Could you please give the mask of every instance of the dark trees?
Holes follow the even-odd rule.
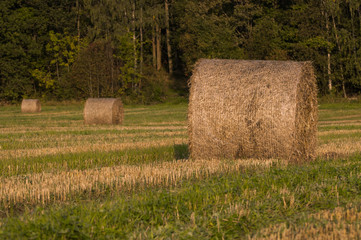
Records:
[[[1,0],[0,6],[0,100],[15,101],[27,96],[61,99],[95,96],[121,96],[138,101],[157,99],[164,99],[170,80],[185,86],[194,64],[200,58],[220,58],[312,61],[315,66],[320,94],[339,94],[343,96],[360,93],[361,88],[361,5],[358,0],[294,0],[290,1],[278,0],[113,0],[106,1],[93,0]]]

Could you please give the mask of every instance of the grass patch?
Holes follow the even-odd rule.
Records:
[[[174,157],[176,160],[183,159],[188,159],[189,157],[189,153],[188,144],[175,144],[174,147]]]
[[[328,134],[323,136],[319,136],[320,143],[329,143],[329,142],[341,139],[360,139],[361,137],[361,132],[359,133],[352,133],[336,134],[338,133],[332,134]]]
[[[151,189],[103,201],[98,201],[74,203],[64,206],[53,207],[47,210],[39,208],[33,213],[28,213],[21,217],[9,218],[3,221],[0,236],[4,239],[27,237],[42,238],[83,238],[97,239],[106,236],[110,238],[166,238],[170,236],[177,238],[198,239],[219,238],[241,238],[254,233],[263,228],[284,222],[291,224],[299,224],[302,220],[300,216],[334,208],[338,206],[345,206],[361,196],[361,181],[358,175],[361,169],[361,160],[359,155],[349,160],[325,161],[320,160],[310,165],[302,165],[283,167],[273,167],[268,170],[246,169],[238,173],[222,174],[199,181],[183,181],[179,187]]]
[[[6,177],[27,174],[50,172],[54,173],[69,170],[81,170],[95,168],[116,166],[122,164],[137,165],[155,162],[173,161],[176,150],[171,146],[166,146],[164,147],[155,147],[144,149],[132,149],[120,151],[111,151],[107,152],[101,151],[94,151],[79,153],[69,153],[34,157],[12,158],[0,161],[0,177]]]

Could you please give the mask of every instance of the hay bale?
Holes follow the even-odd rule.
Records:
[[[317,122],[317,89],[312,64],[308,62],[280,61],[213,60],[201,59],[196,65],[190,83],[190,101],[188,115],[189,124],[188,128],[190,145],[190,154],[193,159],[228,158],[279,158],[296,161],[313,160],[315,157]]]
[[[121,99],[117,98],[90,98],[85,102],[84,113],[84,120],[85,124],[121,124],[123,120],[124,111],[123,106]]]
[[[24,113],[32,113],[41,112],[41,105],[39,100],[37,99],[23,99],[21,106],[21,112]]]

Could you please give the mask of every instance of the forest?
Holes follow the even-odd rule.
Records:
[[[9,103],[33,97],[49,100],[79,100],[91,97],[121,97],[127,103],[142,103],[161,102],[174,95],[187,96],[187,82],[192,73],[192,68],[198,59],[207,58],[278,60],[312,61],[317,77],[319,95],[349,97],[359,94],[361,90],[361,1],[357,0],[0,0],[0,101]]]

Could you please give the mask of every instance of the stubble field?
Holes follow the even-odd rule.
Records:
[[[182,103],[147,106],[125,106],[125,124],[118,126],[84,126],[82,114],[83,105],[77,104],[66,106],[43,106],[43,112],[35,114],[22,114],[18,106],[0,107],[0,239],[7,239],[182,239],[220,239],[234,238],[257,239],[304,239],[311,238],[328,239],[361,238],[361,103],[323,104],[319,108],[318,158],[315,162],[295,165],[275,159],[264,160],[248,159],[229,160],[217,159],[209,161],[188,159],[187,139],[187,105]]]

